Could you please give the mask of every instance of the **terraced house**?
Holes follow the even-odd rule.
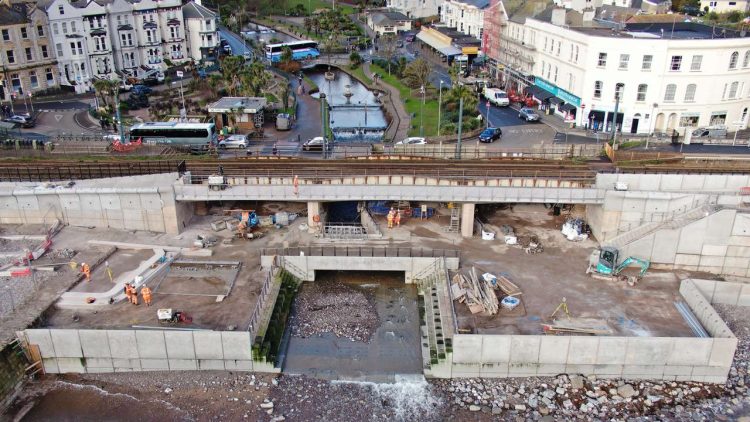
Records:
[[[58,86],[55,55],[51,45],[46,16],[44,12],[38,9],[34,3],[28,3],[5,1],[0,4],[0,58],[2,89],[0,89],[0,100],[5,101],[9,100],[13,94],[17,96],[43,91]]]

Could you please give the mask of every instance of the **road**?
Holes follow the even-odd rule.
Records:
[[[227,42],[230,46],[234,55],[242,55],[245,51],[249,52],[254,58],[254,54],[250,46],[246,44],[242,38],[238,35],[232,32],[227,28],[219,25],[219,31],[221,38],[227,40]]]

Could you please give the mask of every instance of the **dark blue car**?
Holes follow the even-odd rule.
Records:
[[[479,138],[480,142],[489,143],[501,138],[502,133],[501,128],[489,127],[480,133]]]
[[[131,91],[131,94],[138,96],[150,94],[152,92],[152,88],[149,87],[145,85],[134,85]]]

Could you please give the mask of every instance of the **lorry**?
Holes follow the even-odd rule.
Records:
[[[506,92],[500,89],[496,88],[486,88],[484,91],[484,97],[491,103],[497,106],[510,106],[510,100]]]

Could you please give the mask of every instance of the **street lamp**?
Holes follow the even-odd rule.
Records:
[[[650,121],[649,123],[653,129],[652,129],[650,134],[648,134],[646,141],[646,150],[648,150],[650,137],[654,134],[655,129],[655,117],[654,112],[655,114],[655,109],[659,107],[658,103],[653,103],[650,117]],[[652,126],[651,122],[654,122]]]
[[[441,115],[442,95],[442,86],[444,82],[441,78],[439,85],[439,93],[438,114],[438,131],[437,135],[440,136],[441,130],[440,132],[441,126]]]
[[[186,115],[187,113],[183,91],[183,81],[184,73],[181,71],[176,71],[176,75],[179,79],[180,89],[180,95],[182,104],[182,108],[180,112],[180,119],[182,120],[186,120]],[[173,86],[174,85],[178,82],[172,82]]]
[[[420,105],[420,137],[424,136],[423,115],[423,111],[425,100],[425,88],[423,84],[420,88],[420,92],[422,95],[422,101]]]

